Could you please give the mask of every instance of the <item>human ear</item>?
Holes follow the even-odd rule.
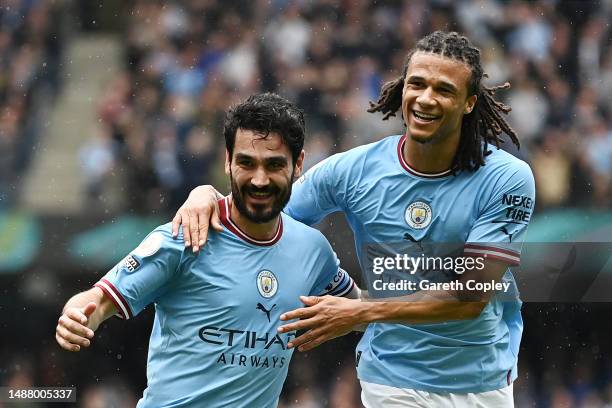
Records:
[[[295,167],[294,170],[294,178],[296,179],[300,177],[302,173],[305,154],[305,150],[302,150],[296,161]]]
[[[226,175],[230,175],[231,172],[230,167],[231,162],[229,154],[229,153],[226,149],[225,160],[225,171]]]
[[[470,114],[473,110],[475,106],[477,100],[477,96],[475,95],[471,95],[473,96],[468,97],[465,106],[464,113],[466,114]]]

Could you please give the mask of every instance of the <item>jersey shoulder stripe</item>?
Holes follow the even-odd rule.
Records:
[[[506,262],[512,265],[518,265],[520,262],[520,256],[519,252],[513,251],[506,248],[499,248],[487,245],[479,245],[471,243],[466,243],[464,249],[464,253],[467,255],[490,258]]]

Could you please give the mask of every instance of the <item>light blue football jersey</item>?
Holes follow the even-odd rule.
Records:
[[[490,146],[492,153],[486,157],[486,165],[473,172],[422,174],[409,166],[401,155],[406,136],[391,136],[377,142],[334,155],[315,166],[294,184],[292,197],[285,211],[295,219],[312,225],[331,212],[343,211],[354,234],[359,261],[368,282],[368,251],[372,249],[371,243],[381,246],[389,243],[408,242],[419,244],[458,243],[463,254],[504,260],[511,265],[519,264],[521,246],[535,203],[535,190],[532,172],[527,164],[504,151]],[[512,274],[508,269],[503,278],[510,288],[502,301],[496,294],[478,318],[472,320],[416,325],[378,323],[369,325],[357,348],[358,375],[361,380],[384,385],[436,392],[481,392],[507,387],[517,376],[517,360],[523,325],[520,313],[521,304]]]
[[[109,271],[97,284],[114,303],[121,318],[132,318],[151,303],[155,304],[155,318],[149,345],[147,369],[147,387],[137,407],[276,407],[293,350],[287,348],[287,342],[295,336],[295,332],[278,334],[281,313],[303,306],[299,300],[299,295],[343,295],[350,292],[354,283],[348,274],[339,268],[337,257],[321,233],[282,214],[276,235],[268,241],[259,241],[251,238],[239,229],[229,217],[228,197],[220,201],[224,231],[210,233],[207,245],[197,255],[185,248],[182,236],[172,239],[170,223],[159,227],[121,262]]]

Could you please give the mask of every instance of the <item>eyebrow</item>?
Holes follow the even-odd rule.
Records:
[[[273,156],[265,158],[264,159],[265,162],[281,162],[284,164],[288,163],[288,159],[284,156],[280,155],[276,156]],[[254,157],[243,153],[236,153],[236,160],[255,160]]]
[[[458,92],[457,88],[452,84],[446,81],[444,81],[440,80],[438,86],[444,87],[447,88],[456,93]],[[425,78],[418,76],[413,75],[407,78],[406,77],[406,81],[420,80],[421,81],[426,82]]]

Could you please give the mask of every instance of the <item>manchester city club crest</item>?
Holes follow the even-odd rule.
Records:
[[[405,220],[409,226],[415,229],[422,229],[427,227],[431,223],[432,217],[432,210],[430,206],[426,203],[421,201],[417,201],[412,203],[406,208],[405,215]]]
[[[258,273],[257,279],[257,287],[259,292],[262,297],[266,298],[270,298],[276,294],[278,290],[278,282],[276,277],[271,271],[267,270],[263,270]]]

